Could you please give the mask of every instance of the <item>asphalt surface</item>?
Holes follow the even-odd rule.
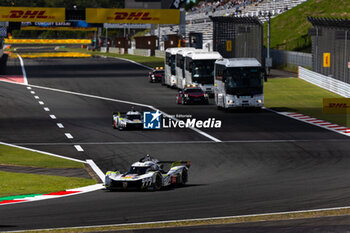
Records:
[[[4,206],[0,207],[0,231],[11,230],[110,224],[252,214],[344,206],[349,206],[350,183],[349,162],[350,146],[348,137],[291,119],[287,118],[266,110],[260,112],[248,111],[225,112],[217,110],[213,103],[209,105],[184,106],[175,104],[176,91],[147,81],[148,70],[131,63],[110,58],[58,59],[24,59],[29,84],[93,95],[89,97],[38,88],[28,89],[24,86],[5,83],[0,83],[0,141],[11,143],[83,160],[93,159],[103,172],[112,169],[126,170],[131,163],[147,154],[162,160],[191,160],[190,181],[186,187],[172,189],[156,192],[110,192],[103,190],[65,198]],[[154,106],[169,114],[186,114],[198,119],[214,118],[222,121],[221,129],[203,129],[201,130],[222,141],[218,143],[192,130],[175,128],[158,130],[124,131],[114,130],[111,125],[111,112],[130,110],[131,105],[141,111],[149,109],[132,104],[119,103],[117,99]],[[17,60],[10,60],[8,72],[12,74],[20,74]],[[230,225],[222,227],[220,232],[238,227]],[[79,145],[85,150],[79,153],[73,145]],[[247,224],[246,229],[253,233],[255,228]],[[68,139],[64,133],[70,133],[74,138]],[[64,124],[64,129],[57,127],[57,123]],[[48,107],[51,112],[46,112],[42,107]],[[271,231],[263,226],[257,229]],[[285,229],[280,224],[276,229]],[[49,118],[52,113],[57,119]],[[35,94],[41,99],[34,99]],[[38,101],[45,102],[41,106]],[[106,100],[99,97],[111,98]]]

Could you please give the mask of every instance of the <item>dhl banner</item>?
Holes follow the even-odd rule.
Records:
[[[0,21],[21,22],[25,21],[28,22],[65,22],[65,8],[48,8],[28,7],[0,7]]]
[[[323,113],[324,113],[345,114],[350,113],[350,98],[324,98],[323,101]]]
[[[172,9],[115,9],[93,8],[86,8],[86,22],[91,23],[121,23],[144,24],[180,24],[180,11]]]

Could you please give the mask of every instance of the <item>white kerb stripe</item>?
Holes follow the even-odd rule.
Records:
[[[65,133],[65,136],[69,139],[73,139],[73,136],[69,133]]]
[[[57,126],[60,128],[64,128],[63,124],[59,123],[57,123]]]
[[[48,112],[49,111],[51,110],[47,107],[44,107],[44,110]]]
[[[93,160],[86,160],[86,161],[91,167],[94,171],[99,177],[103,182],[105,180],[105,176],[103,172],[100,169],[94,162]]]
[[[35,91],[32,91],[29,93],[34,94],[35,94]]]
[[[39,96],[34,96],[35,99],[39,99]]]
[[[50,115],[50,118],[55,119],[56,119],[56,116],[54,115]]]
[[[39,101],[37,102],[41,105],[44,105],[44,102],[43,101]]]

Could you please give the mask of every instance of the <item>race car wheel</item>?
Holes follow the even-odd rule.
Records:
[[[184,185],[187,183],[188,179],[188,173],[186,169],[183,169],[181,176],[181,184]]]
[[[162,185],[162,178],[161,174],[157,173],[156,176],[155,183],[153,185],[154,190],[156,191],[161,189]]]
[[[116,123],[117,122],[113,121],[113,128],[116,129],[117,127]]]

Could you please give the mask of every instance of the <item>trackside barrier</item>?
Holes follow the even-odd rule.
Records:
[[[165,51],[157,50],[155,50],[155,56],[158,57],[164,58],[165,56]]]
[[[128,49],[128,54],[136,55],[141,56],[147,56],[147,57],[151,56],[151,50],[149,49]]]
[[[337,80],[331,77],[327,76],[311,71],[300,66],[298,68],[298,77],[308,82],[330,91],[342,96],[348,98],[350,97],[350,84]]]
[[[109,53],[111,53],[120,54],[119,50],[121,49],[118,48],[110,47],[109,49]]]
[[[100,52],[105,53],[107,53],[107,47],[101,47],[100,50]]]

